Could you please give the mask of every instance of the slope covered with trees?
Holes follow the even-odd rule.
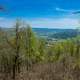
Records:
[[[67,39],[61,42],[56,42],[52,44],[54,45],[48,46],[47,45],[46,40],[42,38],[38,38],[29,25],[26,25],[26,27],[20,27],[23,26],[20,22],[21,21],[17,21],[15,25],[14,34],[12,37],[7,35],[6,31],[4,31],[0,29],[0,80],[80,80],[80,37],[78,36],[74,38]]]

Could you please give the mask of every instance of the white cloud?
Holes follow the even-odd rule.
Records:
[[[67,18],[56,19],[46,18],[39,18],[35,19],[23,19],[33,27],[38,28],[75,28],[79,26],[78,20],[77,19]],[[13,23],[15,23],[15,19],[11,19],[3,18],[1,19],[0,20],[0,27],[12,27],[16,24]]]
[[[30,21],[30,22],[33,27],[37,27],[48,28],[75,28],[79,26],[78,20],[77,19],[63,18],[61,19],[35,19]]]
[[[69,12],[73,10],[68,10],[57,7],[55,9],[56,11],[65,12]]]
[[[0,27],[5,27],[9,28],[14,26],[15,20],[13,19],[9,19],[2,17],[0,17]]]
[[[57,7],[54,9],[59,12],[62,12],[69,13],[69,15],[71,15],[80,14],[80,9],[76,9],[78,10],[74,9],[69,10],[71,9],[65,9]]]

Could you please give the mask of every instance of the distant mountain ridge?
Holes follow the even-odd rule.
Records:
[[[52,39],[51,38],[61,39],[65,39],[75,37],[77,36],[78,32],[76,29],[56,29],[42,28],[32,28],[32,29],[36,34],[38,37],[48,38]],[[3,28],[2,30],[9,32],[7,33],[12,33],[13,35],[14,29],[15,28]],[[79,32],[79,34],[80,34],[80,33]]]
[[[33,28],[33,30],[38,36],[42,36],[48,38],[52,38],[61,39],[65,39],[75,37],[77,36],[78,32],[76,29],[55,29],[41,28]]]

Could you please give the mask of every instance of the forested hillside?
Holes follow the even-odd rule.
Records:
[[[33,31],[39,39],[40,36],[41,38],[52,39],[64,39],[73,38],[77,36],[77,34],[80,34],[80,31],[79,33],[77,29],[56,29],[42,28],[32,28]],[[14,36],[14,28],[2,28],[4,32],[5,30],[9,35]]]
[[[23,27],[23,25],[19,22],[21,21],[16,21],[15,26],[13,30],[13,31],[6,33],[8,32],[0,28],[0,80],[80,80],[80,37],[77,33],[77,31],[73,33],[73,31],[68,33],[69,35],[64,31],[60,35],[60,31],[58,36],[56,35],[58,34],[53,34],[53,32],[51,32],[51,37],[55,38],[58,37],[58,39],[60,39],[60,37],[64,38],[64,40],[60,42],[54,42],[50,45],[49,43],[49,47],[46,40],[42,37],[37,37],[37,35],[31,27],[32,26],[26,25],[25,26],[27,27]],[[46,31],[43,33],[47,33]],[[62,36],[63,34],[66,36]],[[73,36],[75,37],[70,37]],[[54,37],[55,35],[56,37]],[[12,35],[14,36],[11,36]],[[69,38],[66,38],[67,37]]]

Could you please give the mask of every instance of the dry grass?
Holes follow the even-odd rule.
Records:
[[[80,69],[78,65],[74,65],[74,60],[69,60],[68,57],[65,61],[64,63],[64,61],[60,61],[53,63],[43,63],[45,64],[42,63],[33,65],[31,69],[27,71],[25,67],[25,70],[23,67],[23,69],[20,74],[19,73],[16,77],[16,80],[80,80]],[[3,77],[1,74],[0,76],[0,80],[13,80],[11,78],[11,76],[12,75],[8,74],[3,73]],[[2,79],[1,78],[2,76]]]

